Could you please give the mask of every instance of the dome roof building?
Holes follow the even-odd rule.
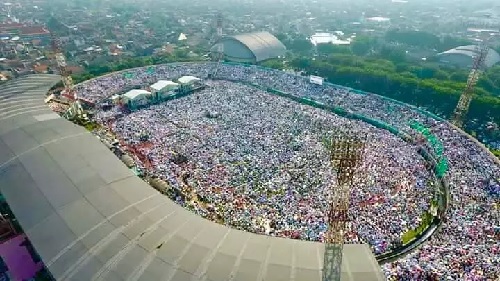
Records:
[[[454,65],[459,67],[468,68],[472,67],[474,59],[478,53],[477,45],[466,45],[457,47],[438,54],[439,60],[443,63]],[[490,49],[486,57],[483,67],[488,68],[500,62],[500,56],[494,49]]]
[[[220,40],[212,47],[211,52],[216,52],[218,44],[223,44],[224,54],[224,59],[231,61],[247,63],[254,63],[264,61],[268,59],[280,57],[284,55],[286,51],[286,47],[274,36],[268,32],[256,32],[252,33],[248,33],[225,37]]]

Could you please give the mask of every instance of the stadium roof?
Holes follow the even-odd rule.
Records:
[[[44,263],[57,280],[131,280],[216,281],[279,280],[320,281],[324,248],[324,244],[252,234],[220,225],[202,218],[176,204],[140,179],[117,158],[108,148],[89,132],[54,113],[43,103],[44,95],[60,78],[53,75],[33,75],[0,85],[0,190]],[[342,280],[384,280],[379,267],[366,245],[345,245]]]
[[[284,55],[286,48],[277,38],[268,32],[262,31],[264,32],[258,32],[236,35],[229,37],[236,40],[240,42],[244,45],[255,55],[256,61],[261,61],[280,56]]]
[[[476,45],[466,45],[464,46],[460,46],[446,51],[439,54],[438,55],[438,56],[449,55],[461,55],[469,57],[472,59],[476,56],[478,52],[477,47]],[[491,49],[489,49],[487,56],[485,60],[485,65],[486,67],[490,67],[500,62],[500,56],[495,50]]]

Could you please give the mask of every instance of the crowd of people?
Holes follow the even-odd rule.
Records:
[[[283,98],[273,96],[251,87],[224,81],[212,81],[208,88],[184,98],[161,104],[117,118],[106,113],[102,122],[108,124],[111,117],[111,129],[128,144],[139,146],[140,153],[145,155],[152,164],[155,174],[177,189],[191,189],[211,207],[198,206],[199,214],[219,217],[227,225],[258,233],[317,241],[321,241],[327,228],[326,220],[331,187],[335,183],[326,145],[329,136],[335,133],[335,128],[344,128],[348,126],[357,131],[370,133],[365,159],[359,170],[363,172],[354,185],[351,213],[351,231],[348,235],[348,242],[368,242],[376,253],[381,253],[398,244],[403,233],[418,226],[419,218],[429,209],[432,193],[431,187],[427,185],[431,178],[423,160],[414,148],[392,134],[360,122],[338,117],[321,110],[295,103]],[[184,163],[176,163],[177,155],[184,155],[189,160]],[[146,134],[151,145],[143,146],[141,138]],[[389,213],[392,221],[383,220],[379,213]],[[209,118],[210,112],[217,118]]]
[[[135,145],[146,132],[154,145],[142,147],[159,175],[171,184],[196,192],[206,205],[198,203],[195,209],[203,216],[217,212],[222,223],[260,233],[320,241],[326,227],[324,213],[327,207],[319,198],[328,199],[327,183],[335,178],[326,165],[326,151],[319,139],[336,126],[348,125],[371,135],[363,169],[369,171],[353,191],[350,215],[352,225],[347,240],[352,242],[361,241],[369,243],[377,254],[391,248],[396,236],[414,224],[419,213],[428,208],[430,192],[426,182],[430,177],[412,146],[383,131],[361,123],[340,118],[309,107],[298,105],[234,83],[213,81],[212,87],[187,97],[126,115],[111,122],[112,128],[128,142]],[[403,258],[382,266],[389,280],[495,280],[499,277],[500,249],[498,182],[500,175],[500,164],[483,148],[449,124],[432,118],[410,107],[388,101],[376,95],[358,93],[350,89],[328,85],[314,85],[309,83],[306,77],[256,67],[220,64],[215,78],[245,82],[275,89],[335,106],[385,122],[405,132],[412,133],[408,122],[415,120],[428,126],[443,144],[449,167],[446,177],[450,187],[451,199],[442,228],[421,247]],[[157,66],[152,73],[147,68],[130,70],[127,75],[116,73],[80,84],[77,89],[80,96],[99,102],[129,85],[145,85],[163,78],[173,79],[186,74],[206,78],[215,65],[208,63]],[[103,111],[99,118],[103,121],[115,115]],[[207,118],[206,110],[217,111],[216,118]]]

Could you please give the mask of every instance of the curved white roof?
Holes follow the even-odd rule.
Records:
[[[439,56],[452,55],[461,55],[469,57],[472,59],[478,54],[478,46],[476,45],[467,45],[463,46],[460,46],[446,51],[439,54],[437,55]],[[495,50],[491,49],[489,49],[488,53],[485,60],[485,65],[486,67],[490,67],[500,62],[500,56]]]
[[[255,56],[257,61],[262,61],[270,58],[274,58],[285,54],[286,48],[277,38],[268,32],[262,31],[264,32],[258,32],[236,35],[226,38],[236,40],[246,46]]]

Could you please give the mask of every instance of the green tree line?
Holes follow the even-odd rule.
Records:
[[[109,73],[123,70],[131,68],[175,62],[192,61],[202,60],[200,57],[188,57],[184,52],[178,51],[172,55],[160,56],[126,57],[114,62],[103,64],[92,64],[87,67],[85,72],[81,74],[73,75],[72,77],[75,84],[79,83],[86,80]]]
[[[284,63],[275,60],[263,63],[267,66],[277,68],[292,68],[298,71],[302,71],[306,75],[318,75],[326,78],[329,82],[378,94],[417,106],[425,108],[445,118],[450,117],[465,86],[468,74],[467,70],[455,69],[446,69],[432,63],[418,64],[403,61],[398,63],[384,58],[370,56],[364,57],[343,53],[334,53],[329,55],[312,58],[304,56],[297,56]],[[467,118],[469,125],[474,120],[478,123],[484,124],[492,120],[498,124],[500,119],[500,66],[496,66],[484,73],[478,82]],[[473,131],[478,128],[468,128]]]

